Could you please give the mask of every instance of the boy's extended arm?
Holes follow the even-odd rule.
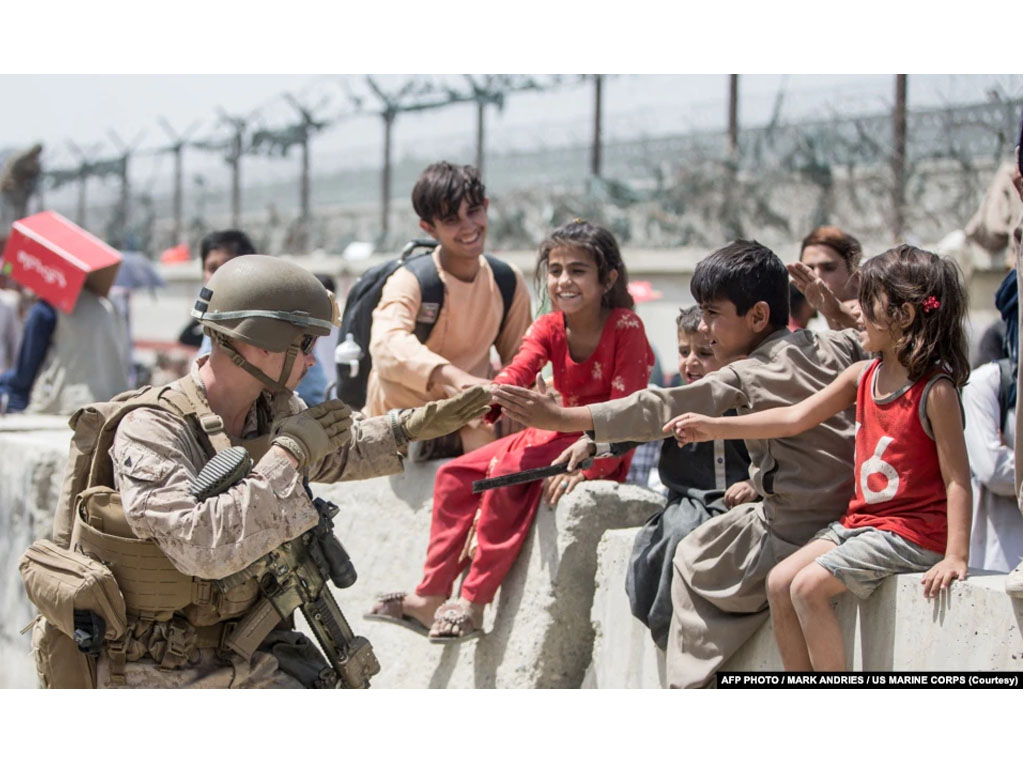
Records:
[[[926,403],[926,414],[931,424],[947,499],[947,540],[945,558],[922,576],[925,597],[935,597],[955,579],[966,579],[972,511],[972,501],[969,463],[963,434],[959,398],[951,382],[942,378],[930,389]]]
[[[589,431],[593,424],[588,406],[562,407],[555,403],[547,393],[507,384],[495,384],[492,393],[493,401],[502,408],[504,412],[515,420],[532,427],[564,432]]]
[[[690,410],[720,413],[747,401],[736,376],[729,369],[722,369],[686,386],[664,389],[643,389],[625,397],[587,406],[563,407],[536,391],[505,385],[496,385],[492,394],[495,401],[516,420],[533,427],[564,432],[593,431],[597,442],[637,441],[646,442],[663,439],[661,427],[675,413]]]
[[[670,420],[664,427],[664,432],[674,432],[681,443],[698,442],[716,439],[767,439],[794,436],[819,424],[853,404],[856,400],[858,378],[867,363],[859,361],[850,366],[822,390],[794,405],[774,408],[741,416],[715,418],[699,413],[685,413]]]

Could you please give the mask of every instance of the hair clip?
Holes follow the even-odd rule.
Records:
[[[941,304],[939,300],[933,295],[927,297],[922,304],[923,311],[926,315],[940,308]]]

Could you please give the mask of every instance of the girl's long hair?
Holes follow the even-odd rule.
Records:
[[[962,275],[954,261],[904,243],[871,259],[862,266],[859,298],[862,312],[867,320],[875,320],[875,302],[888,306],[885,321],[892,325],[895,341],[894,350],[898,360],[907,370],[910,380],[918,380],[937,365],[943,365],[948,369],[957,388],[964,386],[970,372],[964,323],[967,309],[967,298]],[[909,326],[899,331],[912,315],[903,308],[906,303],[914,308]]]
[[[570,223],[556,229],[540,246],[536,270],[536,280],[539,292],[543,295],[543,285],[550,253],[555,247],[575,248],[585,251],[593,257],[597,266],[599,283],[606,285],[611,270],[616,270],[618,274],[616,281],[602,296],[602,305],[609,308],[634,308],[634,300],[627,290],[628,276],[617,242],[611,232],[599,225],[580,219],[576,219]]]

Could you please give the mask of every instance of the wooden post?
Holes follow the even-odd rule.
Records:
[[[601,123],[602,113],[602,88],[603,76],[599,74],[593,75],[594,81],[594,123],[593,140],[591,158],[591,174],[596,177],[600,177],[601,173],[602,155],[601,137],[602,127]]]
[[[183,178],[183,160],[182,156],[183,148],[183,143],[179,143],[173,147],[174,161],[173,226],[173,241],[172,245],[176,245],[181,241],[183,206],[183,192],[182,188]]]
[[[906,158],[907,100],[907,74],[897,74],[896,79],[896,87],[893,117],[893,154],[892,158],[893,178],[893,235],[897,242],[903,240],[905,222],[904,221]]]
[[[476,156],[476,168],[481,180],[483,177],[484,156],[485,134],[485,115],[486,103],[484,99],[478,97],[476,102],[477,108]]]
[[[300,225],[299,244],[301,252],[306,252],[309,247],[310,209],[310,173],[309,140],[308,130],[304,129],[303,138],[301,145],[301,168],[300,191]]]
[[[77,225],[86,230],[86,185],[88,173],[83,161],[79,171],[79,190],[77,206]]]
[[[384,121],[384,158],[381,187],[381,206],[380,241],[382,242],[387,238],[388,230],[390,196],[392,127],[396,113],[390,107],[381,113]]]
[[[738,81],[739,75],[730,73],[729,80],[728,130],[729,134],[729,152],[732,157],[737,156],[738,152]]]
[[[232,142],[231,154],[228,161],[231,167],[232,173],[232,218],[231,216],[232,227],[237,229],[240,225],[241,206],[240,187],[240,161],[242,146],[241,128],[236,127]]]
[[[129,229],[130,201],[130,184],[128,172],[129,168],[129,155],[126,151],[121,158],[120,164],[121,186],[120,213],[121,217],[120,228],[120,242],[119,247],[124,248],[126,245],[126,240]]]

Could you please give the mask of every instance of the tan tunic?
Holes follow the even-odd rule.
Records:
[[[795,437],[746,442],[751,460],[751,479],[765,502],[741,506],[702,525],[680,543],[674,560],[673,613],[667,652],[667,677],[672,687],[697,687],[707,683],[717,668],[743,644],[768,616],[764,582],[770,568],[804,543],[826,523],[839,519],[853,494],[853,407]],[[865,357],[855,331],[813,333],[782,330],[771,335],[746,358],[710,374],[692,385],[662,390],[642,390],[626,398],[590,406],[597,442],[663,439],[662,427],[671,417],[689,411],[718,415],[733,407],[741,414],[794,404],[821,390],[852,363]]]
[[[117,486],[129,524],[137,537],[153,540],[182,573],[215,580],[237,572],[286,541],[294,538],[317,523],[317,512],[303,488],[301,475],[277,452],[267,453],[244,479],[224,493],[198,503],[187,487],[209,458],[192,432],[177,418],[163,411],[141,408],[128,414],[120,423],[110,452]],[[328,483],[398,473],[403,463],[386,418],[358,418],[353,427],[351,445],[324,459],[310,471],[310,480]],[[215,678],[206,679],[193,668],[172,671],[154,670],[148,661],[127,664],[127,681],[171,687],[227,687],[225,683],[255,687],[288,683],[270,679],[281,675],[272,657],[257,652],[249,663],[232,654],[233,673],[203,656]],[[297,412],[305,407],[296,396],[271,401],[266,392],[249,413],[243,438],[267,434],[274,418]],[[203,358],[194,363],[190,374],[202,395],[206,395],[198,370]],[[138,664],[150,669],[131,669]]]
[[[437,367],[449,363],[475,376],[490,379],[497,372],[491,368],[490,351],[492,344],[497,349],[503,367],[511,361],[531,320],[529,296],[522,276],[514,266],[517,284],[504,327],[499,335],[503,310],[501,294],[487,260],[480,256],[480,267],[474,280],[468,283],[453,277],[441,268],[438,248],[432,255],[445,288],[445,302],[425,344],[419,342],[414,333],[421,300],[420,286],[414,274],[403,268],[396,271],[385,284],[380,301],[374,311],[370,343],[373,366],[368,379],[365,413],[372,416],[384,415],[389,409],[417,407],[448,396],[438,387],[428,388],[429,377]],[[490,431],[477,421],[462,429],[466,432]]]

